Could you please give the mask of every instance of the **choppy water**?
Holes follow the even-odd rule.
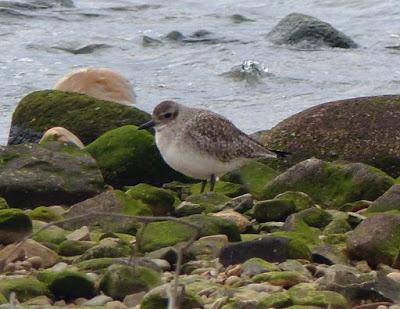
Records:
[[[52,88],[57,80],[72,69],[85,66],[113,67],[131,80],[137,94],[139,107],[149,112],[160,100],[175,99],[185,104],[209,108],[230,118],[243,130],[250,132],[269,128],[286,117],[313,105],[333,100],[358,96],[400,93],[400,51],[384,47],[400,45],[400,4],[398,0],[225,0],[205,1],[195,0],[160,1],[73,0],[73,8],[71,0],[39,0],[22,2],[0,1],[0,144],[6,143],[12,113],[19,99],[31,91]],[[354,50],[337,49],[313,51],[301,51],[274,46],[266,40],[265,36],[279,20],[291,12],[309,14],[328,22],[355,40],[361,47]],[[209,42],[184,44],[165,41],[162,46],[142,47],[142,37],[146,35],[160,40],[171,31],[177,30],[187,35],[202,29],[212,32],[212,37],[221,39],[222,43]],[[248,59],[262,62],[271,73],[263,78],[261,83],[250,83],[229,78],[223,74]],[[254,21],[235,23],[232,14],[240,14]],[[78,49],[92,44],[84,54],[74,54],[64,49]]]

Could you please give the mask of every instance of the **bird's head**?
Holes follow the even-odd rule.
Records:
[[[143,124],[138,128],[140,129],[144,129],[152,127],[159,128],[165,125],[167,125],[174,121],[177,117],[179,113],[179,104],[173,101],[164,101],[160,103],[154,108],[152,115],[152,120],[149,121]]]

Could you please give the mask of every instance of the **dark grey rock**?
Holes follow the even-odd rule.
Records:
[[[344,48],[356,48],[357,44],[350,38],[343,33],[335,29],[329,24],[311,16],[297,13],[291,13],[280,21],[267,36],[273,43],[278,44],[294,45],[300,48],[312,48],[310,49],[318,48],[322,46]]]
[[[356,227],[347,242],[347,250],[350,257],[354,259],[363,259],[373,266],[377,266],[380,262],[394,267],[400,266],[399,251],[400,253],[400,215],[384,214],[378,214],[366,219]]]
[[[58,204],[69,205],[83,200],[99,193],[103,190],[104,182],[100,171],[95,161],[87,152],[59,143],[53,142],[45,147],[35,144],[25,144],[0,147],[0,191],[0,195],[4,197],[9,205],[16,208],[30,208],[41,205],[53,205]]]
[[[400,210],[400,184],[395,184],[381,196],[376,199],[368,208],[368,212],[383,212],[393,210]]]

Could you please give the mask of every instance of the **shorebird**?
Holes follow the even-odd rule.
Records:
[[[202,181],[201,192],[203,194],[208,178],[210,181],[210,191],[214,190],[216,178],[241,166],[251,159],[284,157],[287,153],[268,149],[237,128],[231,121],[220,115],[208,110],[188,107],[173,101],[163,101],[155,107],[150,121],[141,125],[139,129],[154,127],[156,144],[163,158],[170,167],[185,175]]]

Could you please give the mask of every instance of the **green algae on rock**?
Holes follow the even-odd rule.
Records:
[[[0,280],[0,293],[4,295],[7,299],[13,291],[15,293],[18,300],[22,302],[26,301],[32,298],[43,295],[52,296],[49,290],[45,284],[36,279],[32,278],[14,278],[10,279],[7,278]]]
[[[89,298],[95,296],[96,292],[94,284],[88,277],[81,273],[75,271],[69,270],[59,271],[45,270],[37,273],[37,278],[44,283],[55,297],[57,299],[73,300],[80,297]]]
[[[67,239],[60,243],[58,247],[58,253],[63,256],[74,256],[84,254],[86,251],[95,246],[94,242],[87,241],[83,241],[69,240]]]
[[[330,291],[322,291],[312,290],[295,286],[289,289],[289,293],[293,304],[298,305],[302,305],[321,306],[325,308],[340,309],[345,309],[349,308],[348,302],[345,297],[340,294],[336,292]]]
[[[215,183],[215,187],[213,192],[221,193],[231,198],[239,196],[246,193],[247,191],[243,185],[235,183],[223,181],[218,181]],[[201,185],[201,183],[198,183],[191,186],[190,189],[192,193],[192,194],[196,194],[200,193]]]
[[[230,199],[230,198],[222,193],[214,192],[206,192],[208,193],[199,194],[195,194],[191,195],[186,198],[186,202],[191,202],[189,203],[197,204],[204,208],[204,213],[216,212],[221,210],[223,205],[231,200]]]
[[[296,211],[296,207],[293,201],[289,200],[271,199],[272,200],[267,200],[256,202],[253,208],[253,215],[256,220],[261,223],[271,221],[284,221],[288,216]]]
[[[278,172],[268,166],[267,165],[257,161],[251,161],[240,168],[229,173],[222,177],[222,180],[227,181],[234,183],[242,184],[246,190],[257,198],[260,196],[266,184],[278,175]]]
[[[127,295],[143,291],[147,292],[152,288],[161,284],[161,274],[149,268],[137,265],[133,266],[121,265],[112,265],[107,270],[101,280],[100,284],[100,288],[105,294],[117,299],[122,300]]]
[[[29,211],[28,213],[29,217],[33,220],[38,220],[47,222],[58,221],[62,219],[63,217],[45,206],[39,206],[34,209]]]
[[[73,261],[76,263],[82,262],[82,261],[100,258],[108,258],[123,257],[130,256],[132,249],[130,245],[125,242],[118,239],[110,238],[106,238],[101,240],[99,244],[89,249],[83,254]]]
[[[35,220],[33,220],[33,232],[36,234],[31,238],[38,242],[48,244],[52,244],[57,245],[66,240],[66,236],[68,233],[67,231],[57,226],[50,226],[43,230],[39,232],[38,231],[46,225],[46,223],[41,221]]]
[[[290,305],[292,304],[289,293],[286,291],[282,291],[284,292],[278,292],[267,296],[260,299],[257,305],[257,308],[285,308]]]
[[[274,149],[284,149],[292,153],[289,159],[289,166],[313,156],[326,160],[343,160],[366,163],[376,167],[395,177],[400,176],[400,144],[398,138],[400,134],[400,129],[398,125],[400,121],[400,96],[396,95],[383,95],[385,96],[365,97],[355,98],[326,103],[313,107],[292,116],[281,122],[264,135],[261,142]]]
[[[85,148],[96,160],[102,172],[106,182],[116,187],[120,187],[128,185],[134,185],[142,182],[152,184],[159,185],[173,180],[186,179],[184,176],[173,170],[164,162],[156,146],[154,138],[152,134],[145,130],[139,130],[135,125],[128,125],[106,132]]]
[[[255,257],[248,260],[243,263],[242,266],[243,274],[247,276],[253,276],[262,273],[264,273],[272,271],[278,271],[280,270],[278,266],[263,259]]]
[[[32,232],[32,224],[31,220],[22,210],[18,209],[0,209],[0,244],[8,244],[22,240],[27,235]]]
[[[30,142],[38,142],[44,132],[52,127],[59,126],[66,128],[79,137],[84,144],[88,144],[107,131],[129,124],[139,125],[151,119],[151,115],[132,106],[127,106],[114,102],[98,100],[92,97],[76,93],[53,90],[43,90],[34,92],[24,97],[19,103],[13,114],[11,127],[8,144],[16,144]]]
[[[163,309],[168,308],[168,305],[170,297],[168,295],[171,288],[170,284],[165,284],[152,289],[145,295],[141,304],[140,309]],[[181,307],[187,309],[202,308],[202,301],[198,296],[194,294],[189,291],[185,291],[185,292],[181,300]]]
[[[175,201],[174,195],[168,190],[152,186],[144,183],[141,183],[129,188],[126,192],[126,195],[135,200],[140,200],[149,206],[154,216],[161,216],[170,214],[172,212]]]
[[[370,265],[375,266],[381,263],[393,266],[394,267],[400,267],[400,261],[399,257],[400,249],[400,215],[384,214],[376,214],[366,219],[357,226],[347,240],[347,249],[350,257],[354,259],[365,259]]]
[[[22,208],[33,208],[37,206],[55,205],[56,204],[69,205],[78,202],[95,195],[103,191],[104,185],[103,177],[95,161],[87,152],[78,150],[74,147],[66,147],[62,144],[54,141],[49,148],[35,144],[26,144],[0,147],[0,193],[7,201],[11,207]]]
[[[188,241],[194,234],[194,229],[182,223],[171,221],[162,221],[158,222],[154,222],[147,224],[147,225],[143,232],[139,231],[142,235],[142,239],[140,245],[140,250],[144,252],[153,251],[165,247],[172,246],[181,242]],[[228,220],[208,215],[192,215],[181,219],[182,220],[195,225],[199,227],[200,234],[199,237],[221,234],[225,234],[230,241],[240,241],[240,233],[236,224]]]
[[[313,158],[301,162],[292,167],[274,179],[264,188],[263,195],[264,199],[270,199],[281,193],[288,191],[298,191],[306,193],[317,203],[326,208],[338,208],[347,203],[365,199],[368,200],[373,200],[381,195],[394,184],[394,179],[383,172],[375,168],[362,163],[355,163],[345,164],[336,162],[332,163]]]
[[[138,215],[151,215],[152,212],[149,206],[141,201],[133,199],[123,192],[118,190],[108,190],[100,194],[91,198],[76,204],[72,205],[65,215],[66,218],[70,218],[87,214],[91,212],[95,212],[124,214],[133,216]],[[71,230],[80,228],[82,226],[87,226],[94,230],[100,230],[105,233],[112,232],[135,233],[140,224],[131,218],[118,218],[118,220],[111,216],[103,215],[101,216],[89,216],[62,223],[60,226]]]

